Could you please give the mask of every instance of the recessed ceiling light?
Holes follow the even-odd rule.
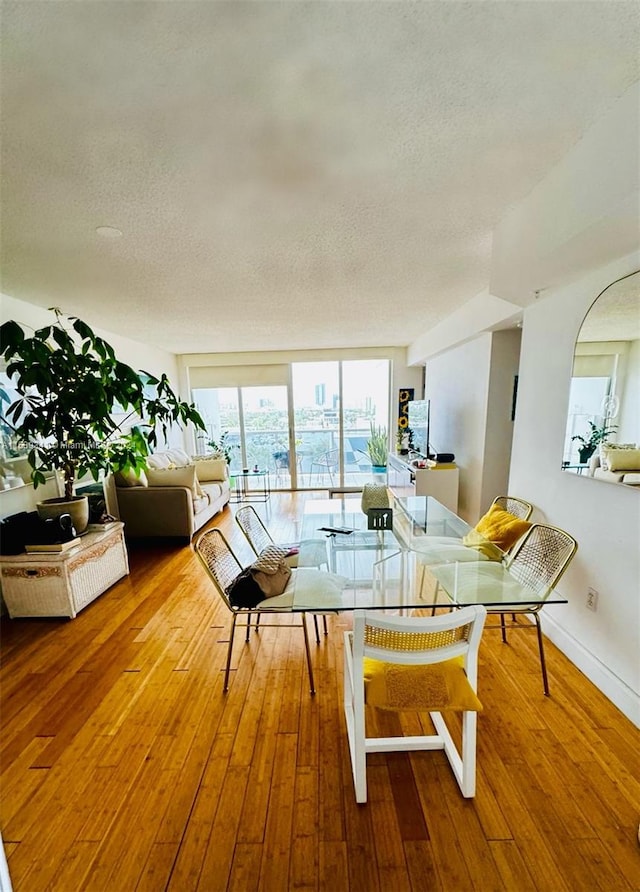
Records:
[[[97,226],[95,232],[100,236],[104,238],[113,239],[122,237],[123,234],[121,230],[115,227],[109,226]]]

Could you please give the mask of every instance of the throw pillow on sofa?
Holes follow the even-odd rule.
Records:
[[[146,473],[149,486],[170,487],[186,487],[190,489],[194,499],[203,495],[202,491],[199,486],[194,465],[186,465],[188,466],[177,468],[164,468],[160,469],[148,468]]]
[[[611,471],[635,471],[640,469],[640,449],[636,448],[623,448],[619,446],[612,448],[610,444],[609,446],[603,448],[601,453],[603,467]]]
[[[125,470],[115,472],[114,474],[116,486],[123,487],[148,487],[148,480],[145,471],[141,468],[137,474],[133,469]]]
[[[207,457],[194,457],[193,461],[195,466],[197,477],[200,483],[209,482],[215,482],[227,479],[227,473],[228,467],[226,459]]]

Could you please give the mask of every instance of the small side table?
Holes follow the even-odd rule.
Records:
[[[77,613],[129,572],[128,561],[123,532],[124,524],[118,521],[108,524],[104,530],[87,532],[78,545],[64,552],[45,552],[0,556],[0,576],[2,587],[2,596],[11,617],[75,617]]]
[[[267,502],[270,498],[270,489],[269,474],[267,470],[254,471],[240,471],[230,475],[230,477],[235,479],[235,490],[232,490],[230,501],[235,503],[246,502]],[[251,480],[257,480],[257,485],[251,488]]]

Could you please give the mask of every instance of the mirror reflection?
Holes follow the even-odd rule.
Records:
[[[564,471],[617,484],[640,485],[640,270],[614,282],[603,291],[594,302],[586,315],[576,340],[562,466]]]

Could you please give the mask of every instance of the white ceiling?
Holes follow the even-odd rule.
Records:
[[[2,292],[42,306],[56,305],[99,326],[175,352],[195,352],[409,344],[488,286],[492,230],[503,215],[532,189],[590,126],[639,76],[639,5],[625,2],[205,2],[4,1],[1,21],[2,229]],[[95,232],[104,225],[120,228],[122,238],[104,239]]]

